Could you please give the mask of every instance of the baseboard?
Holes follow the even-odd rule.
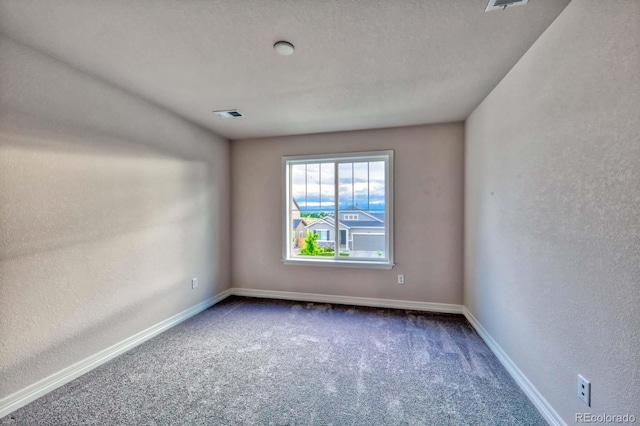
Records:
[[[23,389],[0,400],[0,418],[5,416],[40,397],[67,383],[123,353],[135,347],[157,335],[216,304],[231,295],[231,290],[229,289],[192,307],[154,325],[120,342],[43,379]]]
[[[459,314],[463,314],[546,420],[552,425],[567,426],[559,415],[471,313],[467,308],[461,305],[359,297],[329,295],[309,293],[276,291],[238,288],[231,288],[126,339],[0,400],[0,419],[25,405],[133,348],[223,300],[231,295],[253,297],[351,305]]]
[[[462,314],[462,305],[424,302],[409,301],[390,299],[385,299],[330,295],[309,293],[263,290],[239,288],[232,288],[231,291],[233,295],[262,298],[279,299],[311,302],[324,303],[330,303],[362,306],[412,310],[432,312]]]
[[[509,357],[466,307],[463,307],[463,314],[475,329],[484,341],[534,405],[549,424],[555,426],[568,426],[565,422],[524,374]]]

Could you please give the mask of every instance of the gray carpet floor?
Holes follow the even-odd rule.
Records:
[[[232,297],[1,419],[0,425],[354,425],[547,425],[544,420],[463,316],[410,311],[236,297]]]

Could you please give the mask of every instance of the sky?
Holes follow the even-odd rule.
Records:
[[[365,210],[385,210],[385,186],[384,161],[372,161],[370,162],[360,162],[340,163],[338,167],[339,189],[338,203],[340,208],[349,208],[353,206]],[[335,162],[300,164],[292,165],[291,173],[292,185],[292,195],[302,211],[333,211],[335,203]]]

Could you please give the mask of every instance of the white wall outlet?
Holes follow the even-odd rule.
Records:
[[[591,383],[579,374],[578,379],[578,396],[587,406],[591,407],[591,398],[590,394],[591,388]]]
[[[405,279],[404,275],[398,275],[398,284],[403,285],[405,284]]]
[[[195,289],[196,288],[198,284],[197,283],[197,278],[192,278],[191,285],[192,283],[192,289]]]

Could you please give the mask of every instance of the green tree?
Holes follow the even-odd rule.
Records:
[[[305,247],[301,249],[300,254],[310,256],[315,256],[319,254],[320,250],[318,247],[317,242],[319,235],[313,231],[309,230],[307,233],[305,240]]]

